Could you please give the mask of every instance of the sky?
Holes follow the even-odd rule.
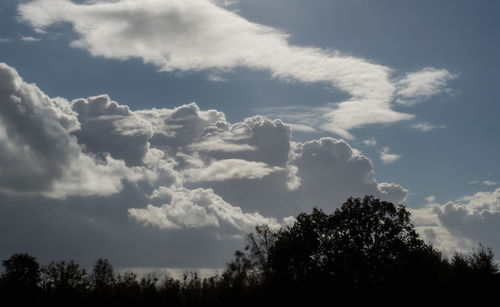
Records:
[[[117,268],[221,268],[244,243],[245,235],[261,223],[277,228],[292,224],[296,215],[319,207],[331,213],[349,197],[370,195],[408,207],[420,236],[447,254],[469,251],[481,243],[500,255],[500,187],[498,99],[500,41],[497,34],[500,5],[495,1],[464,1],[188,0],[14,0],[0,2],[0,239],[2,260],[17,252],[29,252],[42,262],[70,258],[87,267],[98,258],[108,258]]]

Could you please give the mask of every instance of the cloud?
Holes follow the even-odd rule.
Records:
[[[269,167],[266,163],[249,161],[238,159],[226,159],[212,162],[209,166],[201,168],[193,168],[185,170],[183,173],[188,182],[213,181],[225,181],[231,179],[240,179],[244,178],[253,179],[260,179],[276,171],[284,170],[282,168],[276,167]]]
[[[302,124],[290,124],[290,126],[294,131],[298,131],[307,133],[311,133],[318,132],[316,129],[310,126]]]
[[[390,148],[385,146],[380,154],[380,158],[384,164],[390,164],[395,162],[401,158],[401,156],[397,154],[390,153]]]
[[[303,182],[296,192],[298,200],[308,206],[318,206],[328,210],[341,204],[350,196],[359,197],[363,194],[372,195],[398,203],[406,199],[408,191],[397,184],[377,183],[374,177],[375,174],[370,160],[353,149],[344,141],[331,138],[323,138],[297,144],[294,149],[294,156],[292,164],[298,167],[297,175]]]
[[[40,38],[36,38],[31,36],[24,36],[20,38],[22,39],[20,40],[27,42],[34,42],[42,40]]]
[[[443,91],[447,81],[454,77],[444,69],[426,68],[419,72],[413,73],[398,81],[392,77],[393,70],[364,59],[344,54],[339,51],[291,45],[288,41],[289,35],[274,28],[252,22],[223,7],[226,1],[190,0],[170,0],[166,1],[148,0],[95,1],[79,5],[68,0],[35,0],[20,4],[18,8],[21,19],[40,32],[48,31],[50,26],[57,23],[66,22],[71,24],[79,37],[70,45],[88,50],[92,56],[123,60],[137,58],[155,65],[162,71],[208,71],[213,80],[221,82],[220,74],[239,67],[268,71],[274,78],[305,83],[324,83],[350,95],[348,100],[315,108],[305,107],[305,114],[321,114],[312,122],[294,121],[286,114],[281,118],[294,124],[335,133],[345,138],[354,138],[349,130],[370,124],[393,123],[414,118],[412,114],[399,112],[393,109],[393,99],[397,93],[400,102],[429,97]]]
[[[370,137],[372,138],[366,139],[364,140],[363,143],[368,146],[376,146],[377,142],[375,138],[374,137]]]
[[[142,119],[131,112],[127,106],[122,106],[111,100],[109,96],[104,95],[83,99],[78,99],[72,102],[71,106],[73,110],[77,115],[81,128],[74,133],[80,144],[84,145],[86,150],[91,152],[95,155],[110,154],[113,158],[124,160],[127,165],[135,166],[141,164],[148,150],[149,146],[148,140],[153,136],[153,128],[150,123]]]
[[[204,138],[201,142],[193,144],[190,148],[195,151],[214,152],[233,152],[252,151],[257,149],[255,147],[247,144],[236,143],[229,140],[225,140],[223,135],[219,136],[208,136]]]
[[[481,183],[487,186],[494,186],[498,184],[497,182],[490,180],[485,180],[481,181],[477,180],[471,180],[473,181],[469,181],[468,184],[477,184]]]
[[[475,194],[463,197],[455,201],[448,202],[444,204],[430,204],[420,209],[413,210],[415,224],[424,237],[435,243],[439,247],[443,247],[450,253],[458,251],[469,251],[474,246],[480,243],[493,248],[494,253],[500,252],[500,242],[497,235],[500,222],[500,187],[494,191],[490,192],[478,192]]]
[[[459,76],[444,69],[439,69],[428,67],[416,72],[409,73],[402,79],[397,82],[397,86],[398,88],[396,93],[397,97],[396,102],[401,104],[410,105],[433,96],[451,91],[449,88],[446,88],[448,81],[453,80]]]
[[[425,199],[427,203],[435,203],[436,201],[436,197],[433,195],[431,195],[425,198]]]
[[[275,228],[280,226],[275,219],[266,218],[258,213],[244,213],[241,208],[230,205],[226,202],[211,189],[201,189],[171,188],[161,187],[160,189],[153,192],[153,199],[165,199],[169,202],[161,206],[148,205],[145,209],[129,209],[129,215],[137,220],[137,221],[164,229],[195,228],[204,228],[208,227],[217,228],[229,228],[245,233],[251,232],[258,225],[267,224],[271,227]]]
[[[497,182],[490,180],[485,180],[484,179],[483,184],[489,186],[493,186],[497,185]]]
[[[61,98],[49,98],[34,85],[24,82],[14,69],[0,62],[0,190],[6,193],[15,194],[40,194],[51,197],[62,198],[71,195],[109,195],[118,192],[122,187],[122,180],[138,181],[143,175],[140,170],[127,168],[122,161],[115,160],[107,155],[102,155],[102,159],[99,163],[90,155],[85,154],[72,133],[80,129],[80,124],[68,101]]]
[[[28,247],[46,261],[63,256],[77,260],[108,255],[123,266],[138,258],[147,265],[178,266],[221,266],[234,249],[241,247],[240,237],[259,224],[268,223],[275,227],[289,224],[299,212],[309,212],[315,206],[331,211],[338,207],[350,196],[360,197],[367,194],[397,203],[404,201],[409,191],[395,183],[377,182],[371,161],[343,140],[327,138],[305,142],[292,142],[292,128],[283,121],[254,116],[235,123],[228,122],[222,112],[215,110],[201,110],[194,102],[174,108],[132,110],[104,95],[72,100],[49,97],[33,84],[26,83],[13,68],[0,63],[0,226],[0,241],[6,242],[0,256]]]
[[[436,125],[428,123],[420,123],[412,125],[412,128],[426,132],[436,129],[442,129],[447,127],[444,125]]]

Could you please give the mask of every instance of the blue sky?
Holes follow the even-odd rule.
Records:
[[[500,4],[494,1],[301,1],[293,0],[187,1],[193,5],[181,10],[180,20],[193,21],[188,13],[200,3],[200,8],[210,8],[208,25],[214,22],[224,30],[231,17],[236,21],[227,35],[237,34],[241,25],[242,38],[268,39],[276,49],[291,47],[290,56],[263,50],[259,41],[242,49],[225,48],[204,52],[215,46],[236,41],[215,33],[209,44],[195,35],[207,34],[194,25],[192,30],[178,29],[181,39],[167,29],[158,29],[159,37],[147,37],[141,29],[131,28],[110,46],[109,37],[96,30],[98,25],[120,18],[137,26],[148,22],[140,19],[153,12],[118,14],[108,20],[100,5],[107,1],[90,1],[85,5],[96,9],[88,13],[76,6],[63,8],[70,1],[58,0],[52,5],[46,0],[32,1],[9,1],[0,3],[0,61],[15,69],[25,82],[36,84],[48,97],[64,97],[67,101],[104,94],[134,112],[151,109],[172,109],[194,101],[201,110],[214,109],[225,114],[228,123],[237,123],[255,115],[263,115],[270,119],[281,119],[292,126],[292,142],[305,143],[324,137],[344,140],[370,160],[378,183],[389,182],[408,190],[404,203],[426,217],[432,205],[442,211],[437,216],[439,226],[455,236],[457,244],[451,248],[466,248],[468,242],[484,241],[496,247],[500,243],[494,239],[460,231],[460,227],[470,227],[446,219],[446,203],[458,212],[465,207],[469,217],[490,214],[497,219],[500,212],[500,200],[496,198],[500,171],[498,152],[500,148],[498,91],[500,42],[498,36]],[[377,80],[388,81],[380,84],[396,87],[386,102],[397,113],[392,120],[380,119],[375,123],[365,120],[355,126],[348,123],[359,121],[354,113],[347,123],[342,123],[343,113],[330,122],[323,120],[308,126],[309,132],[294,128],[293,124],[309,125],[307,118],[317,119],[319,115],[337,110],[340,103],[351,100],[356,90],[362,91],[361,100],[372,94],[387,95],[376,84]],[[329,70],[321,71],[320,58],[325,61],[325,57],[352,59],[338,75],[323,77]],[[184,183],[183,188],[211,188],[228,203],[238,203],[238,198],[215,184],[195,184],[192,178]],[[387,74],[387,79],[369,76],[366,82],[375,86],[356,85],[349,77],[359,64],[367,69],[361,73]],[[434,78],[428,73],[417,89],[421,92],[404,95],[415,84],[403,81],[419,71],[441,74]],[[293,58],[305,55],[318,58],[308,72]],[[165,54],[172,51],[189,57],[175,62]],[[135,39],[148,47],[142,54],[131,46]],[[216,57],[220,50],[235,58],[234,62]],[[170,1],[148,1],[165,9]],[[268,161],[268,156],[244,161],[254,163]],[[155,26],[168,25],[168,13]],[[126,0],[109,3],[117,10]],[[279,210],[270,210],[268,214],[281,219]],[[140,203],[129,208],[145,208],[147,203]],[[272,27],[255,31],[253,25]],[[50,202],[51,192],[41,192]],[[289,113],[289,107],[298,108],[298,113]],[[383,152],[394,155],[383,161]],[[85,133],[70,132],[80,138]],[[152,227],[143,217],[139,221]],[[75,47],[76,39],[85,42]],[[286,34],[285,45],[279,39]],[[252,208],[265,215],[264,209]],[[156,39],[165,45],[158,48]],[[157,189],[162,185],[158,183],[150,188]],[[263,176],[252,173],[248,178]],[[162,30],[168,32],[163,41]],[[294,215],[293,209],[283,213]],[[418,96],[427,90],[433,93]],[[252,47],[258,55],[254,60]]]

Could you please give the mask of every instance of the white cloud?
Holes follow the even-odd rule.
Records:
[[[201,142],[193,144],[190,147],[192,150],[210,152],[210,151],[217,152],[217,151],[222,152],[232,152],[251,151],[256,150],[256,148],[247,144],[236,143],[229,140],[224,140],[224,136],[211,136],[204,138]]]
[[[275,78],[306,83],[323,82],[350,95],[349,100],[316,108],[305,108],[306,114],[321,114],[314,122],[293,121],[285,114],[282,118],[309,131],[305,126],[332,132],[346,138],[353,138],[348,130],[370,124],[391,123],[414,118],[411,114],[394,111],[392,104],[396,91],[401,99],[425,98],[438,93],[453,76],[444,69],[427,68],[417,73],[408,74],[403,80],[396,81],[390,76],[393,72],[390,68],[335,51],[311,47],[294,46],[288,43],[288,35],[276,29],[249,21],[220,5],[226,2],[202,0],[139,0],[97,1],[79,5],[68,0],[35,0],[19,5],[19,11],[22,19],[38,31],[46,31],[53,23],[70,22],[79,36],[71,45],[75,47],[86,49],[94,56],[124,60],[132,58],[139,58],[158,67],[163,71],[195,71],[208,70],[212,79],[220,81],[220,73],[241,67],[268,71]]]
[[[441,222],[434,209],[433,205],[428,205],[422,208],[418,209],[407,208],[411,213],[412,221],[418,233],[426,242],[431,244],[436,248],[441,251],[447,256],[451,256],[458,252],[461,253],[466,253],[471,251],[474,245],[474,242],[464,237],[455,235],[448,230]]]
[[[131,250],[142,250],[144,258],[153,259],[157,253],[151,251],[152,246],[173,257],[178,257],[168,248],[158,247],[166,245],[190,250],[198,261],[203,247],[212,255],[220,251],[230,252],[238,247],[225,242],[227,238],[239,238],[258,224],[268,223],[275,227],[291,223],[299,212],[309,212],[315,206],[331,211],[339,206],[350,196],[361,197],[367,194],[397,203],[405,199],[409,191],[397,184],[376,181],[372,162],[343,140],[327,138],[305,142],[292,142],[292,128],[282,121],[256,116],[234,123],[227,122],[223,113],[215,110],[202,110],[194,103],[172,108],[141,110],[134,111],[104,95],[78,99],[70,102],[62,98],[50,98],[34,85],[24,82],[13,68],[0,63],[0,224],[8,231],[0,232],[0,240],[10,245],[1,251],[16,250],[27,242],[36,242],[35,246],[56,251],[65,246],[79,242],[74,251],[89,250],[96,254],[131,255]],[[182,246],[182,242],[193,242],[190,247]],[[101,249],[94,249],[98,241]],[[220,254],[216,259],[227,259]],[[142,227],[143,223],[154,227]]]
[[[142,223],[152,225],[164,229],[196,228],[217,227],[228,227],[239,232],[251,232],[258,225],[267,224],[271,227],[280,227],[275,219],[266,218],[256,212],[252,213],[244,213],[241,208],[232,206],[226,202],[212,190],[199,188],[195,189],[161,187],[153,193],[153,199],[167,199],[168,203],[158,206],[149,205],[144,209],[129,209],[130,216]]]
[[[215,82],[223,82],[227,81],[227,79],[222,77],[223,76],[214,73],[210,73],[207,75],[207,79],[210,81]]]
[[[448,92],[451,90],[445,87],[449,81],[455,79],[457,75],[451,73],[444,69],[436,69],[431,67],[427,67],[419,71],[407,74],[405,77],[397,82],[398,89],[396,93],[398,97],[397,102],[401,104],[410,105],[419,101],[444,92]]]
[[[492,180],[485,180],[481,181],[477,180],[471,180],[473,181],[469,181],[468,184],[477,184],[481,183],[487,186],[494,186],[498,184],[498,183]]]
[[[368,146],[376,146],[377,144],[377,142],[375,138],[374,137],[370,137],[372,138],[366,139],[364,140],[363,143]]]
[[[455,201],[442,204],[430,204],[420,209],[412,210],[415,224],[424,237],[429,239],[439,247],[443,247],[450,253],[465,251],[470,251],[471,248],[479,243],[492,247],[496,254],[500,249],[500,242],[498,236],[498,225],[500,225],[500,187],[492,192],[481,192],[468,196],[463,197]]]
[[[384,164],[388,164],[393,163],[401,158],[401,156],[397,154],[391,153],[390,152],[390,148],[385,146],[380,154],[380,158]]]
[[[22,41],[30,42],[34,42],[42,40],[40,38],[36,38],[31,36],[24,36],[22,37],[21,38]]]
[[[294,131],[298,131],[302,132],[311,133],[317,132],[319,131],[310,126],[302,124],[290,124],[290,126]]]
[[[433,195],[431,195],[425,198],[425,199],[427,203],[431,203],[431,204],[436,202],[436,197]]]
[[[490,180],[485,180],[484,179],[483,184],[489,186],[493,186],[497,185],[497,182]]]
[[[426,132],[436,129],[442,129],[447,127],[444,125],[436,125],[428,123],[420,123],[412,125],[412,128]]]
[[[214,161],[206,167],[200,168],[191,168],[184,171],[183,174],[188,182],[217,181],[224,181],[232,179],[260,179],[274,172],[283,170],[283,168],[277,167],[269,167],[266,163],[260,162],[248,161],[240,159],[222,159],[224,160]]]
[[[337,206],[349,196],[371,194],[398,201],[405,199],[407,191],[398,185],[375,182],[371,162],[344,142],[329,138],[303,143],[292,143],[291,128],[279,120],[270,120],[257,116],[232,124],[227,122],[223,113],[213,110],[202,111],[193,103],[172,109],[157,109],[133,111],[104,95],[75,100],[71,103],[61,98],[49,98],[35,86],[25,83],[13,68],[3,65],[1,70],[0,87],[3,97],[0,135],[3,153],[1,184],[1,191],[13,194],[39,194],[51,197],[106,195],[116,194],[122,190],[124,181],[148,183],[153,188],[168,186],[212,187],[214,192],[223,198],[229,197],[231,203],[241,203],[246,210],[261,210],[279,217],[298,213],[298,208],[307,209],[309,205],[317,205],[325,208]],[[251,196],[240,201],[241,195],[255,195],[256,204]],[[267,192],[255,194],[261,189]]]
[[[42,194],[49,197],[62,198],[72,195],[109,195],[120,191],[122,187],[122,180],[138,181],[146,174],[141,169],[129,169],[121,162],[104,155],[102,160],[98,162],[94,160],[92,156],[85,154],[71,133],[79,130],[81,126],[69,102],[61,98],[50,99],[34,85],[24,82],[14,69],[0,62],[0,152],[2,157],[0,161],[0,190],[6,193],[15,194]]]

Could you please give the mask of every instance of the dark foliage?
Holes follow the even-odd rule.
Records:
[[[439,298],[447,303],[475,296],[475,300],[494,294],[496,289],[500,289],[500,276],[491,249],[480,246],[469,255],[455,254],[450,260],[420,239],[410,220],[410,214],[404,207],[370,197],[349,199],[330,215],[316,208],[309,214],[301,213],[291,227],[274,230],[265,225],[257,227],[254,233],[248,235],[244,250],[235,252],[234,258],[220,275],[203,279],[195,273],[186,273],[181,280],[165,277],[160,280],[156,275],[148,275],[140,279],[133,273],[114,274],[112,265],[105,259],[97,259],[90,275],[74,261],[51,262],[48,266],[41,268],[35,258],[27,254],[16,254],[3,262],[4,272],[0,280],[0,293],[5,301],[13,301],[16,305],[41,303],[51,305],[70,306],[144,306],[148,305],[177,306],[253,306],[257,304],[304,305],[334,304],[343,299],[349,299],[351,303],[380,300],[386,304],[398,304],[411,297],[413,301]]]

